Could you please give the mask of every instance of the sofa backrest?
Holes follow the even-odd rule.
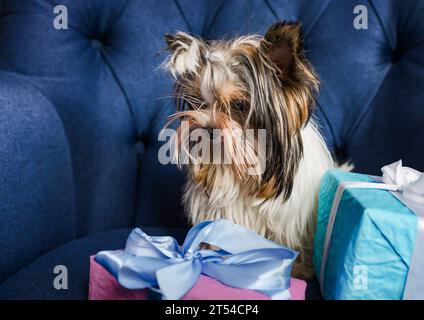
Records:
[[[341,161],[351,160],[357,171],[378,174],[381,166],[402,158],[405,164],[424,171],[424,2],[419,0],[297,0],[168,0],[164,1],[150,0],[4,0],[0,21],[0,69],[21,74],[53,104],[63,124],[71,156],[78,236],[102,230],[133,225],[176,227],[185,224],[180,201],[183,176],[173,165],[164,166],[158,163],[158,150],[162,144],[157,138],[166,118],[175,109],[170,98],[172,83],[169,77],[156,69],[165,56],[163,34],[183,30],[211,39],[251,33],[263,33],[273,22],[284,19],[301,21],[307,55],[321,78],[322,86],[315,113],[329,147]],[[59,4],[67,6],[69,29],[54,29],[54,6]],[[362,4],[367,9],[368,29],[354,28],[354,7]]]

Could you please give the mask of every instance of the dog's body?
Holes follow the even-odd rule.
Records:
[[[319,183],[325,171],[334,166],[332,158],[315,124],[310,118],[315,93],[318,88],[318,79],[303,55],[300,36],[300,25],[293,23],[277,23],[270,28],[264,38],[255,36],[242,37],[229,41],[205,42],[182,32],[166,38],[171,54],[164,66],[177,78],[175,93],[180,111],[172,119],[188,120],[190,131],[198,128],[219,129],[226,131],[218,140],[210,138],[211,146],[221,145],[233,162],[229,164],[203,162],[206,154],[198,153],[192,158],[198,161],[187,166],[188,179],[184,192],[183,202],[192,223],[221,218],[227,219],[251,229],[268,238],[286,246],[300,251],[300,257],[294,271],[295,276],[310,278],[313,274],[311,258]],[[249,166],[245,163],[247,159],[251,160],[253,154],[259,154],[260,147],[255,148],[257,137],[241,147],[239,142],[249,128],[266,130],[266,149],[256,175],[248,173]],[[176,155],[179,163],[184,152],[181,148],[183,142],[179,132],[176,138]]]

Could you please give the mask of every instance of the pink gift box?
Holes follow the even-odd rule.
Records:
[[[90,263],[89,300],[146,300],[148,296],[148,289],[142,289],[132,290],[122,287],[112,275],[104,268],[94,260],[94,256],[90,256]],[[269,300],[269,297],[259,292],[252,290],[241,289],[227,286],[216,280],[202,274],[195,285],[181,300]],[[299,279],[291,278],[291,283],[290,292],[293,300],[305,300],[306,282]]]

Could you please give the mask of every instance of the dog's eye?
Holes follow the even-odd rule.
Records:
[[[245,102],[241,100],[236,100],[233,104],[235,109],[240,112],[244,110],[245,108]]]

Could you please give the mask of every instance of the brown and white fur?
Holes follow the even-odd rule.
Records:
[[[188,178],[184,192],[183,201],[191,223],[224,218],[251,229],[276,242],[299,251],[300,255],[292,275],[303,278],[310,278],[313,274],[311,256],[320,179],[326,171],[334,166],[333,160],[311,116],[315,95],[318,90],[319,81],[311,66],[304,57],[299,23],[282,22],[273,24],[264,36],[246,36],[226,41],[205,41],[179,31],[174,35],[165,35],[170,54],[163,65],[175,78],[175,93],[178,111],[171,119],[188,120],[192,128],[225,129],[229,131],[223,138],[224,148],[237,148],[237,140],[247,128],[266,129],[266,166],[260,175],[246,175],[247,166],[238,163],[226,164],[213,164],[191,163],[186,166]],[[254,151],[251,145],[249,150],[233,156],[246,158]],[[182,149],[177,147],[177,158],[181,157]]]

